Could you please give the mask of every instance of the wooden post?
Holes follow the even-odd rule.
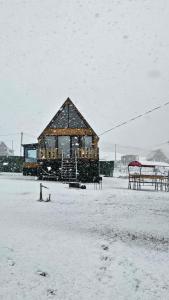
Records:
[[[42,188],[44,188],[48,189],[45,185],[44,187],[42,183],[40,183],[40,194],[39,201],[43,201],[43,199]]]
[[[42,183],[40,183],[40,196],[39,201],[43,201],[42,190]]]

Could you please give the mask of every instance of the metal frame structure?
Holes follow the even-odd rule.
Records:
[[[134,161],[129,163],[128,168],[129,177],[128,188],[131,189],[140,190],[144,187],[148,186],[154,188],[154,190],[159,191],[157,190],[165,191],[169,192],[169,166],[155,165],[142,164],[138,161]]]

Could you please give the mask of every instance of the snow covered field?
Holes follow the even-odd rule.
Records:
[[[0,299],[23,300],[46,299],[69,300],[88,300],[92,299],[101,300],[138,299],[142,300],[169,299],[169,272],[168,268],[169,258],[169,193],[148,191],[133,191],[127,189],[127,181],[123,179],[103,178],[103,190],[94,190],[93,185],[88,185],[86,190],[69,189],[67,185],[54,182],[44,182],[52,196],[52,202],[46,203],[37,201],[39,194],[39,182],[29,177],[24,178],[22,175],[0,174]]]

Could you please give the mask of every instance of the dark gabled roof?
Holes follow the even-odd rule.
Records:
[[[49,123],[40,135],[39,138],[40,138],[42,134],[43,134],[45,130],[49,128],[53,125],[53,121],[57,119],[61,113],[64,108],[65,108],[67,104],[71,104],[74,108],[76,112],[81,119],[81,121],[82,119],[84,123],[86,127],[86,128],[90,128],[93,132],[93,134],[97,136],[97,135],[94,130],[93,130],[89,124],[79,111],[75,105],[69,97],[68,97],[61,107]],[[56,126],[55,128],[57,128]]]
[[[38,148],[38,143],[31,143],[27,144],[23,144],[21,145],[25,148],[30,148],[34,149]]]

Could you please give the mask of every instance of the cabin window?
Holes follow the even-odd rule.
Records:
[[[82,139],[82,148],[91,148],[92,146],[92,136],[84,136]]]
[[[25,162],[36,162],[37,160],[37,150],[35,149],[25,149]]]
[[[45,139],[45,144],[46,148],[55,148],[56,146],[56,137],[54,136],[46,136]]]
[[[72,136],[71,138],[72,144],[72,148],[79,148],[79,137],[77,136]]]
[[[58,147],[61,152],[62,150],[62,153],[64,157],[68,157],[69,159],[70,155],[70,136],[59,136],[58,139]]]

